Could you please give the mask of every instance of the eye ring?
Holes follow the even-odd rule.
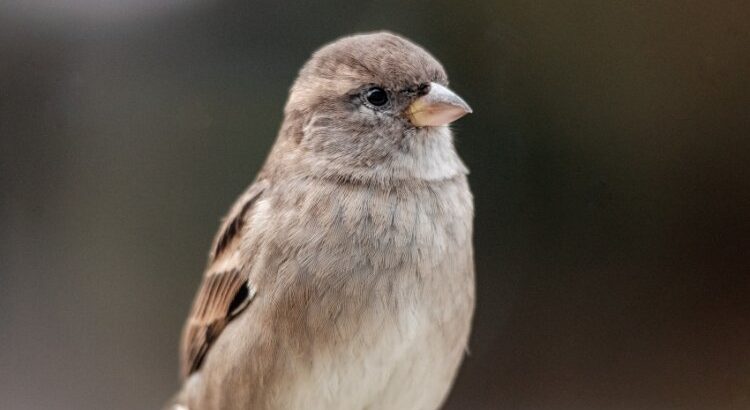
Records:
[[[381,107],[386,105],[389,101],[389,97],[387,92],[383,88],[379,87],[373,87],[364,92],[363,98],[371,105],[375,107]]]

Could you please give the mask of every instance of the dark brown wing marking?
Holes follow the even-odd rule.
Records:
[[[209,275],[205,277],[196,298],[184,331],[181,353],[181,375],[186,377],[199,368],[209,348],[228,323],[248,305],[254,296],[255,291],[237,269]]]
[[[245,217],[248,211],[268,185],[267,181],[259,180],[250,186],[247,190],[236,202],[224,220],[211,248],[210,263],[217,259],[231,242],[241,231],[246,222]]]

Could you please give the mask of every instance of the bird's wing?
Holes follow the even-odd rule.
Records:
[[[181,374],[183,378],[198,370],[208,350],[227,324],[249,304],[255,293],[255,288],[248,282],[246,273],[243,268],[250,262],[240,257],[238,252],[241,235],[245,226],[250,223],[249,217],[251,209],[268,185],[266,180],[258,180],[250,186],[236,202],[223,222],[212,245],[208,265],[202,282],[194,300],[192,308],[184,327],[180,352]]]

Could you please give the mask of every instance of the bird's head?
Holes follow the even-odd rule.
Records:
[[[289,148],[287,158],[299,164],[301,168],[318,176],[367,182],[388,183],[395,179],[417,179],[436,180],[467,172],[455,152],[448,124],[470,112],[471,107],[447,87],[448,82],[445,70],[435,58],[419,46],[391,33],[379,32],[342,38],[319,49],[304,66],[292,88],[285,110],[285,122],[279,143]]]

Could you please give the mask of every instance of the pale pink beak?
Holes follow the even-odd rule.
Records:
[[[406,110],[406,114],[412,124],[418,127],[447,125],[473,111],[466,102],[451,90],[434,82],[430,84],[430,90],[427,94],[416,99]]]

